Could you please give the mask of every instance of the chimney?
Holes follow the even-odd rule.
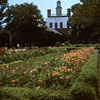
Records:
[[[47,12],[47,17],[51,16],[51,9],[48,9]]]
[[[71,9],[69,7],[67,10],[67,16],[70,17],[71,15]]]

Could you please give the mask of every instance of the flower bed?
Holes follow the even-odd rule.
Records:
[[[16,67],[14,68],[15,67],[10,68],[8,65],[6,72],[2,72],[1,75],[2,79],[1,77],[2,82],[0,84],[1,86],[5,84],[9,86],[25,86],[33,88],[34,86],[38,89],[44,87],[48,88],[49,87],[53,85],[60,85],[66,87],[66,83],[67,84],[67,88],[68,87],[71,81],[71,80],[77,71],[79,71],[81,67],[88,59],[88,58],[90,55],[94,50],[93,46],[88,48],[84,48],[80,50],[70,52],[69,54],[63,54],[65,55],[61,58],[55,58],[51,61],[49,62],[45,62],[42,64],[38,66],[33,65],[34,67],[35,68],[31,68],[27,70],[23,69],[25,70],[23,70],[19,68],[18,71]]]
[[[3,71],[3,68],[2,71],[0,81],[0,86],[3,87],[5,86],[10,87],[21,87],[30,88],[35,91],[37,91],[35,96],[35,93],[34,92],[31,96],[32,99],[40,100],[45,99],[43,100],[47,100],[45,96],[46,95],[50,92],[48,91],[64,91],[64,93],[65,93],[69,92],[68,98],[71,97],[70,94],[71,96],[70,91],[73,94],[74,89],[72,88],[74,83],[76,84],[75,81],[79,79],[83,76],[82,80],[83,79],[86,78],[86,75],[84,78],[84,75],[82,74],[84,66],[90,57],[90,56],[94,51],[94,47],[91,47],[87,48],[83,48],[79,50],[75,50],[70,52],[69,54],[65,53],[64,54],[62,53],[58,55],[58,53],[57,52],[56,56],[52,55],[50,55],[46,58],[49,59],[51,58],[49,57],[53,57],[54,58],[48,61],[43,61],[41,64],[40,60],[38,61],[39,65],[33,65],[30,67],[29,68],[30,64],[28,63],[27,62],[27,67],[23,67],[23,65],[20,65],[20,67],[15,67],[7,66],[6,70]],[[54,96],[51,92],[50,94],[50,98],[54,98],[50,100],[52,100],[56,98],[61,98],[56,100],[60,100],[62,98],[57,96],[61,95],[59,94]],[[91,88],[91,86],[84,83],[82,83],[82,85],[80,87],[83,85],[88,87],[89,86],[89,90],[85,89],[87,91],[93,91],[94,89],[95,88]],[[63,100],[72,100],[71,98],[69,99],[66,98],[65,95],[62,95]],[[75,100],[77,100],[77,98],[73,97],[77,95],[77,94],[73,95],[72,96]],[[87,73],[88,73],[89,70],[86,70]],[[79,86],[75,85],[73,86],[77,87]],[[42,60],[44,58],[41,58],[41,62]],[[87,78],[90,74],[86,74],[88,75]],[[44,91],[43,93],[40,91]],[[95,72],[97,71],[95,70],[94,70]],[[94,74],[92,75],[91,73],[92,77]],[[90,83],[92,82],[88,81]],[[94,92],[93,92],[94,94],[96,93]],[[54,97],[51,96],[53,95]],[[96,58],[95,60],[97,60]],[[80,81],[82,81],[81,79]],[[36,96],[37,94],[37,98]],[[47,98],[49,98],[48,96]],[[94,67],[95,69],[95,66]],[[87,82],[86,80],[85,81]],[[66,91],[68,92],[65,92]]]

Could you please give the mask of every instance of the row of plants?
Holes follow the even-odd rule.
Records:
[[[76,44],[73,46],[78,47],[87,47],[94,46],[96,48],[100,48],[100,43],[95,43],[97,44]]]
[[[52,54],[47,57],[47,59],[51,59],[50,58],[52,55],[53,57],[51,60],[44,60],[46,62],[41,62],[39,59],[38,62],[40,64],[36,65],[32,64],[30,66],[29,61],[26,65],[20,64],[20,66],[11,66],[9,65],[4,68],[6,69],[2,69],[0,76],[1,76],[0,80],[1,92],[1,97],[3,97],[3,94],[10,94],[6,91],[7,86],[9,91],[9,86],[11,89],[11,87],[16,89],[16,87],[30,88],[35,91],[35,90],[38,92],[34,92],[33,95],[31,95],[30,100],[33,100],[35,97],[35,100],[47,100],[45,95],[49,94],[50,91],[60,91],[64,90],[64,94],[68,95],[69,96],[62,95],[61,97],[60,92],[58,97],[58,95],[52,96],[53,95],[52,92],[49,96],[53,99],[50,100],[55,100],[55,98],[60,97],[56,100],[71,100],[71,98],[70,93],[71,92],[67,93],[75,80],[78,76],[82,68],[82,67],[87,61],[90,56],[91,53],[93,53],[94,49],[93,47],[88,47],[90,48],[83,48],[79,50],[72,51],[68,54],[69,53],[59,53],[59,55],[57,56],[58,53],[57,53],[54,55],[53,56]],[[42,95],[41,92],[43,91],[44,91]],[[37,96],[35,95],[34,94],[37,93]],[[59,98],[62,97],[63,99]],[[30,60],[31,62],[33,61],[31,60]],[[49,98],[48,95],[47,98]],[[70,99],[66,99],[69,98],[70,98]],[[38,58],[40,58],[39,56]],[[40,59],[42,60],[44,59]],[[65,91],[66,89],[66,93]]]
[[[0,57],[0,64],[3,64],[13,62],[15,61],[28,59],[34,57],[40,56],[44,56],[44,55],[58,52],[66,52],[66,49],[59,48],[53,47],[42,47],[44,48],[34,49],[22,52],[14,53],[2,55]]]
[[[72,85],[70,89],[70,93],[71,93],[73,99],[76,100],[99,100],[98,97],[98,51],[95,51],[90,57],[89,61],[83,66],[79,75],[75,81]]]
[[[5,87],[1,89],[0,92],[0,100],[73,100],[71,96],[71,95],[67,89],[61,89],[63,88],[54,89],[56,88],[52,89],[54,87],[47,89],[41,89],[39,90],[27,88],[25,87],[26,88],[19,87],[13,88],[15,87]]]
[[[23,86],[25,85],[32,88],[35,86],[37,87],[39,85],[41,87],[45,87],[47,88],[53,85],[59,85],[59,84],[64,86],[65,88],[66,86],[66,84],[70,83],[70,81],[73,76],[77,70],[80,70],[81,66],[86,62],[91,53],[91,51],[92,53],[94,49],[95,48],[91,47],[86,49],[84,48],[80,50],[73,51],[68,54],[64,54],[62,58],[55,58],[50,61],[51,62],[47,62],[41,63],[38,67],[37,65],[33,65],[33,66],[29,68],[31,69],[26,70],[24,66],[16,67],[14,67],[6,66],[6,73],[4,68],[4,72],[2,68],[1,76],[4,76],[2,77],[1,78],[2,83],[0,84],[1,86],[7,84],[9,86],[13,85],[16,86]],[[21,67],[21,71],[20,69]],[[27,66],[28,68],[28,65]],[[22,72],[23,71],[25,72]]]

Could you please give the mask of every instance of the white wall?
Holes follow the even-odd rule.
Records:
[[[66,17],[60,16],[62,17],[50,17],[46,18],[45,22],[46,20],[46,26],[50,28],[49,25],[49,23],[53,23],[53,28],[55,28],[55,24],[57,21],[58,25],[58,28],[60,28],[60,22],[64,23],[63,24],[63,28],[67,28],[67,23],[68,19],[67,15]]]

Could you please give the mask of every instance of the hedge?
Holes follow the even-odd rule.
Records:
[[[4,87],[0,89],[0,100],[72,100],[70,93],[69,94],[68,90],[59,90],[45,89],[36,90],[36,89],[23,88],[15,87],[17,88],[13,87]]]
[[[72,88],[71,86],[70,91],[74,100],[98,100],[97,95],[98,91],[97,90],[98,86],[97,88],[98,77],[98,73],[97,75],[98,71],[98,62],[97,64],[98,58],[98,51],[96,50],[90,57],[89,61],[84,65],[78,77],[72,85]]]

